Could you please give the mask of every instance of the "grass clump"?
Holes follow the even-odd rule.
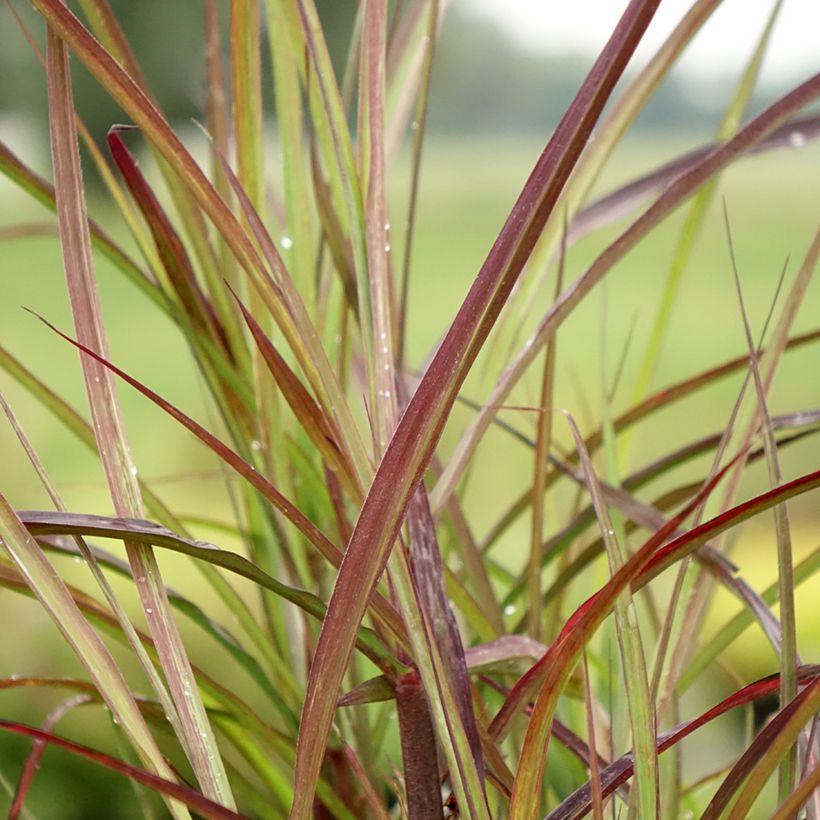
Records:
[[[788,351],[811,348],[819,332],[793,329],[820,253],[820,231],[807,239],[794,275],[782,275],[762,331],[749,318],[738,273],[737,359],[701,363],[695,374],[656,390],[652,387],[681,282],[723,172],[747,155],[813,139],[820,123],[803,112],[820,94],[820,75],[807,79],[750,119],[745,114],[780,4],[775,3],[712,145],[681,155],[593,202],[597,182],[624,135],[718,2],[696,2],[645,68],[620,82],[659,3],[632,0],[535,163],[498,235],[434,349],[419,357],[412,334],[426,306],[414,303],[415,227],[426,218],[420,191],[427,107],[443,3],[364,0],[357,9],[346,69],[338,77],[313,0],[234,0],[224,21],[214,0],[204,3],[202,55],[206,64],[205,161],[171,128],[141,74],[138,61],[106,0],[86,0],[77,15],[59,0],[33,0],[44,25],[53,183],[41,178],[3,144],[0,168],[19,187],[55,212],[74,330],[45,323],[80,354],[88,415],[24,364],[25,351],[0,351],[3,368],[100,460],[111,502],[65,504],[8,402],[6,413],[54,508],[31,511],[0,502],[0,585],[35,599],[69,644],[78,665],[38,675],[20,667],[0,684],[70,692],[36,730],[11,714],[0,729],[35,739],[13,779],[4,773],[12,817],[24,810],[44,746],[53,743],[129,777],[145,816],[374,817],[566,818],[612,811],[632,816],[746,816],[754,806],[777,817],[815,811],[818,671],[799,653],[795,588],[817,576],[817,552],[795,559],[787,502],[819,487],[820,471],[785,474],[781,453],[808,451],[818,412],[800,406],[773,413],[775,373]],[[582,407],[558,376],[567,324],[605,286],[608,301],[620,286],[612,271],[683,206],[687,210],[660,300],[640,299],[654,321],[642,353],[613,351],[605,319],[584,330],[602,339],[584,363],[599,399]],[[155,316],[177,328],[205,392],[206,424],[117,363],[102,316],[96,268],[103,258],[137,288]],[[218,467],[222,498],[187,515],[172,493],[137,471],[120,402],[127,389],[149,400],[141,409],[189,431]],[[743,606],[715,640],[722,647],[753,623],[775,650],[769,676],[713,696],[719,651],[704,642],[706,610],[727,589]],[[770,698],[777,704],[770,722],[694,785],[679,751],[720,715]],[[771,509],[779,582],[759,593],[726,557],[750,520]],[[76,117],[69,58],[79,60],[120,107],[129,125],[111,125],[104,156]],[[650,424],[732,374],[745,377],[720,412],[720,433],[698,426],[691,442]],[[122,221],[99,226],[87,213],[77,135],[84,141]],[[115,729],[83,743],[61,735],[57,723],[80,705],[106,712]],[[403,140],[411,147],[405,202],[395,202],[396,154]],[[696,682],[712,697],[708,707],[691,712],[683,694]],[[527,454],[513,479],[499,470],[514,442]],[[577,242],[598,235],[594,253],[573,278]],[[497,486],[493,506],[470,498],[472,481]],[[265,117],[263,85],[275,88],[275,126]],[[65,557],[77,557],[92,575],[78,574]],[[766,464],[768,480],[757,485],[756,462]],[[189,562],[171,573],[169,556]]]

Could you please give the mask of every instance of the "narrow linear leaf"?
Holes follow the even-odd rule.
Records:
[[[44,743],[58,746],[76,755],[121,774],[158,792],[181,802],[205,817],[215,820],[243,820],[243,816],[206,798],[191,788],[163,778],[103,753],[52,734],[20,723],[0,719],[0,730],[33,738]]]

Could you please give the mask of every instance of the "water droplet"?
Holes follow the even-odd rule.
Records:
[[[390,369],[390,365],[389,364],[385,364],[384,366],[384,370],[387,371],[391,370]]]
[[[384,396],[389,398],[391,395],[391,391],[387,390],[385,391],[384,392]]]
[[[132,465],[129,470],[131,476],[136,477],[138,473],[138,470],[136,466]]]
[[[100,378],[99,376],[95,376],[94,379],[95,383],[100,383]]]
[[[260,451],[262,448],[262,442],[256,439],[251,440],[251,449],[255,451]]]
[[[382,352],[386,354],[389,353],[389,349],[387,346],[383,346],[382,351]]]
[[[788,139],[789,145],[793,148],[801,148],[805,146],[807,142],[807,140],[804,134],[800,132],[795,132],[790,134]]]
[[[515,614],[516,610],[516,606],[512,604],[509,604],[504,607],[503,611],[505,615],[511,615]]]
[[[119,725],[120,724],[120,720],[115,716],[112,716],[112,720],[115,725]]]
[[[415,120],[413,120],[410,125],[411,130],[417,130],[419,127],[419,122]]]
[[[384,341],[385,339],[386,341],[387,335],[384,331],[380,333],[380,339]]]
[[[391,244],[389,243],[385,243],[384,248],[385,252],[389,252],[388,253],[391,251]]]
[[[281,241],[282,248],[287,250],[293,247],[293,241],[291,237],[287,235],[283,235]]]
[[[74,556],[72,560],[76,563],[82,563],[82,558],[79,556]]]
[[[389,231],[391,229],[391,225],[390,222],[386,222],[384,225],[384,227],[385,231]]]
[[[153,613],[153,609],[151,607],[147,607],[145,611],[146,611],[146,614],[150,614],[149,615]]]
[[[16,673],[14,673],[9,676],[9,680],[15,681],[19,680],[20,676]]]

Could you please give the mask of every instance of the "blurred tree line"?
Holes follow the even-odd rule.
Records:
[[[429,127],[436,133],[486,133],[547,132],[554,127],[590,65],[590,58],[573,51],[569,42],[565,53],[545,55],[521,49],[490,22],[453,6],[448,11],[437,48]],[[109,0],[142,66],[147,79],[166,115],[177,122],[203,118],[204,57],[203,52],[203,2],[158,0]],[[45,77],[5,3],[0,8],[0,127],[8,115],[22,116],[42,127],[46,116]],[[683,83],[673,76],[661,88],[639,123],[643,128],[672,129],[685,125],[688,129],[709,115],[703,108],[694,108]],[[77,106],[95,138],[102,140],[110,124],[124,120],[116,104],[98,90],[96,83],[77,60],[73,61]],[[336,66],[343,66],[352,30],[356,0],[317,0]],[[11,0],[42,47],[44,40],[43,23],[27,3]],[[229,2],[220,4],[227,30]]]

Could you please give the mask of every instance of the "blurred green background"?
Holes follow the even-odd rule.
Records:
[[[435,70],[429,136],[422,177],[410,299],[410,362],[419,367],[450,322],[534,162],[591,60],[582,53],[543,54],[525,50],[487,21],[455,4],[443,28]],[[600,350],[607,347],[610,373],[631,336],[613,412],[626,409],[683,215],[677,212],[609,274],[605,283],[575,312],[559,334],[556,402],[572,412],[586,432],[598,424]],[[820,148],[811,146],[745,160],[725,174],[719,185],[731,218],[739,266],[754,333],[759,333],[786,258],[793,276],[820,216]],[[0,343],[79,409],[86,409],[76,353],[23,309],[28,306],[67,331],[71,322],[52,217],[6,182],[0,180]],[[685,276],[653,388],[670,384],[744,352],[745,346],[720,208],[716,200]],[[167,114],[200,152],[204,141],[189,119],[202,119],[202,25],[200,3],[111,2]],[[202,388],[180,334],[101,258],[98,273],[113,360],[199,420],[209,422]],[[180,511],[219,519],[231,513],[216,464],[194,441],[133,392],[123,388],[121,398],[135,459],[141,472]],[[699,101],[685,75],[672,75],[618,152],[598,186],[600,194],[709,139],[719,118],[719,93]],[[44,77],[5,7],[0,8],[0,128],[4,142],[48,178],[49,170]],[[80,512],[110,512],[99,464],[3,372],[0,384],[71,510]],[[101,777],[93,795],[73,787],[91,768],[60,751],[49,750],[32,792],[31,809],[41,818],[127,817],[134,799],[118,780]],[[36,603],[0,589],[0,617],[7,626],[0,659],[0,674],[49,675],[60,670],[83,674]],[[630,468],[725,425],[740,384],[741,376],[726,379],[645,423],[633,441]],[[488,434],[468,483],[466,501],[480,535],[529,481],[532,453],[495,429]],[[777,415],[819,406],[820,352],[813,346],[786,355],[772,394],[770,412]],[[749,633],[722,658],[728,673],[692,696],[691,708],[710,706],[737,684],[774,670],[775,656],[763,639]],[[759,590],[776,577],[775,539],[768,517],[744,526],[731,554],[746,579]],[[49,508],[49,503],[7,424],[0,429],[4,493],[17,508]],[[123,115],[95,91],[94,82],[80,66],[75,72],[77,105],[96,139]],[[407,148],[395,159],[390,185],[394,259],[401,259],[409,182]],[[0,692],[0,715],[37,723],[60,697],[29,692]],[[798,591],[800,647],[805,661],[816,660],[820,641],[816,588]],[[790,504],[797,558],[817,546],[817,498],[809,495]],[[330,1],[321,4],[334,55],[341,61],[349,38],[351,3]],[[576,278],[623,225],[613,225],[573,246],[567,260],[566,281]],[[464,392],[480,402],[503,365],[504,345],[482,357]],[[820,444],[811,437],[781,455],[786,480],[817,467]],[[105,720],[84,709],[64,719],[58,731],[96,742]],[[125,244],[130,241],[91,176],[89,184],[90,213]],[[529,541],[525,519],[497,547],[497,557],[508,565],[520,565]],[[183,560],[162,556],[173,585],[193,599],[205,591]],[[0,735],[0,775],[14,783],[27,743]],[[795,325],[797,333],[817,327],[818,284],[813,283]],[[193,658],[212,668],[220,651],[190,631]],[[675,472],[658,490],[702,475],[709,462],[703,458]],[[447,453],[472,414],[457,407],[442,444]],[[511,398],[509,404],[536,404],[537,372]],[[766,486],[765,466],[752,466],[742,492],[748,496]],[[501,417],[528,432],[534,424],[529,414],[504,411]],[[43,235],[14,238],[12,225],[42,224]],[[737,606],[726,595],[710,622],[721,624]],[[551,302],[553,278],[533,309],[533,324]],[[752,107],[758,108],[777,91],[764,84]],[[277,185],[276,146],[271,141],[270,183]],[[43,31],[33,14],[19,6],[39,37]],[[568,432],[556,425],[559,447],[569,442]],[[205,527],[197,534],[231,547]],[[248,681],[236,681],[236,688],[254,699]],[[727,760],[734,741],[722,735]],[[733,79],[720,77],[729,99]],[[76,567],[65,572],[81,582]]]

